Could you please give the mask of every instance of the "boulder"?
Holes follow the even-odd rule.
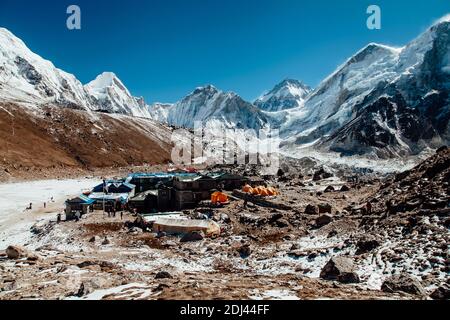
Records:
[[[343,185],[340,190],[342,192],[346,192],[350,191],[350,189],[347,185]]]
[[[305,214],[309,214],[314,215],[318,213],[317,207],[312,205],[307,205],[307,207],[305,209]]]
[[[240,247],[239,247],[238,251],[240,255],[242,258],[246,258],[250,256],[251,254],[251,249],[249,244],[245,244]]]
[[[106,237],[105,238],[102,243],[102,245],[109,245],[110,243],[109,239]]]
[[[313,177],[313,181],[317,181],[330,178],[333,177],[333,174],[327,171],[323,168],[321,168],[314,173]]]
[[[9,246],[5,251],[8,258],[14,260],[27,257],[28,255],[28,251],[24,248],[20,246]]]
[[[200,241],[204,239],[203,233],[194,231],[195,232],[186,233],[180,240],[180,242],[189,242]]]
[[[156,274],[155,279],[171,279],[172,277],[173,276],[169,273],[165,271],[161,271]]]
[[[95,243],[97,239],[96,240],[96,236],[93,236],[89,241],[89,243]]]
[[[403,273],[404,274],[394,275],[385,280],[380,288],[384,292],[392,293],[397,292],[403,292],[416,295],[420,295],[425,296],[425,291],[419,281],[411,276]]]
[[[289,222],[285,219],[280,219],[276,221],[275,224],[278,228],[285,228],[289,227]]]
[[[334,281],[338,281],[342,283],[359,283],[360,281],[359,276],[356,274],[353,262],[353,260],[347,257],[340,256],[336,257],[333,257],[323,268],[320,274],[320,278],[327,280]]]
[[[326,193],[330,193],[335,191],[335,188],[334,187],[330,185],[331,186],[329,186],[323,191]]]
[[[374,237],[370,236],[366,236],[364,237],[358,241],[356,245],[357,247],[356,255],[359,255],[367,253],[371,251],[380,246],[380,244],[378,240]]]
[[[433,292],[430,296],[432,299],[437,300],[449,300],[450,298],[450,289],[449,285],[445,284],[443,284],[435,290]]]
[[[322,215],[315,220],[315,226],[318,228],[320,228],[326,225],[327,225],[333,221],[333,219],[330,215],[326,214]]]
[[[319,204],[318,209],[319,207],[319,213],[321,214],[328,213],[332,213],[332,206],[329,204]]]

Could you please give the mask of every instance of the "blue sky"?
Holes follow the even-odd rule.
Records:
[[[135,96],[145,96],[147,101],[175,102],[198,86],[212,84],[223,90],[236,92],[248,100],[252,100],[285,78],[299,79],[314,87],[350,56],[370,42],[401,46],[414,38],[434,21],[450,12],[450,0],[407,1],[403,0],[213,0],[69,0],[35,0],[0,0],[0,26],[7,28],[23,40],[33,51],[50,60],[58,67],[74,74],[85,84],[104,71],[114,71]],[[71,4],[80,5],[82,12],[82,31],[69,31],[66,27],[66,7]],[[366,8],[372,4],[378,4],[382,10],[382,30],[368,30],[366,26]]]

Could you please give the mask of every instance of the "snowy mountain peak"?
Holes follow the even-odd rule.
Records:
[[[198,87],[190,94],[192,95],[209,94],[216,94],[222,92],[219,90],[214,86],[210,84],[208,84],[208,85],[200,87]]]
[[[450,14],[448,14],[439,19],[433,24],[434,26],[437,25],[442,24],[440,23],[450,22]]]
[[[92,81],[85,86],[85,90],[93,97],[99,107],[99,111],[114,113],[119,113],[142,117],[150,117],[149,109],[142,98],[136,98],[131,95],[129,91],[120,79],[112,72],[104,72],[99,75]]]
[[[128,90],[122,82],[114,73],[110,72],[104,72],[99,75],[92,81],[85,86],[91,91],[100,93],[104,93],[112,88],[116,88],[119,90],[124,92],[127,96],[132,96]]]
[[[285,79],[280,83],[275,86],[272,90],[264,94],[253,103],[262,110],[272,112],[289,109],[295,108],[300,106],[303,104],[304,100],[310,93],[312,91],[311,88],[300,81],[291,79]]]

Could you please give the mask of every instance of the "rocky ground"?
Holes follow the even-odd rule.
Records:
[[[326,169],[294,174],[283,171],[266,183],[279,188],[282,194],[271,202],[283,205],[283,209],[267,208],[232,197],[230,204],[220,208],[214,208],[207,203],[184,213],[193,218],[211,218],[221,225],[223,232],[220,238],[181,242],[179,238],[144,232],[135,221],[135,217],[126,214],[123,219],[105,217],[100,211],[89,215],[79,222],[42,222],[32,227],[33,239],[24,247],[12,247],[0,256],[0,299],[327,299],[449,299],[449,161],[450,149],[444,149],[430,159],[406,173],[391,177],[377,178],[369,174],[349,181],[342,176]]]

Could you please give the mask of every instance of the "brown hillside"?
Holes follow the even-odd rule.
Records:
[[[88,168],[119,167],[144,164],[161,164],[169,161],[171,148],[170,141],[170,129],[149,120],[116,115],[93,113],[47,106],[43,109],[28,108],[10,104],[0,104],[0,164],[4,171],[15,170],[26,170],[40,168]]]

